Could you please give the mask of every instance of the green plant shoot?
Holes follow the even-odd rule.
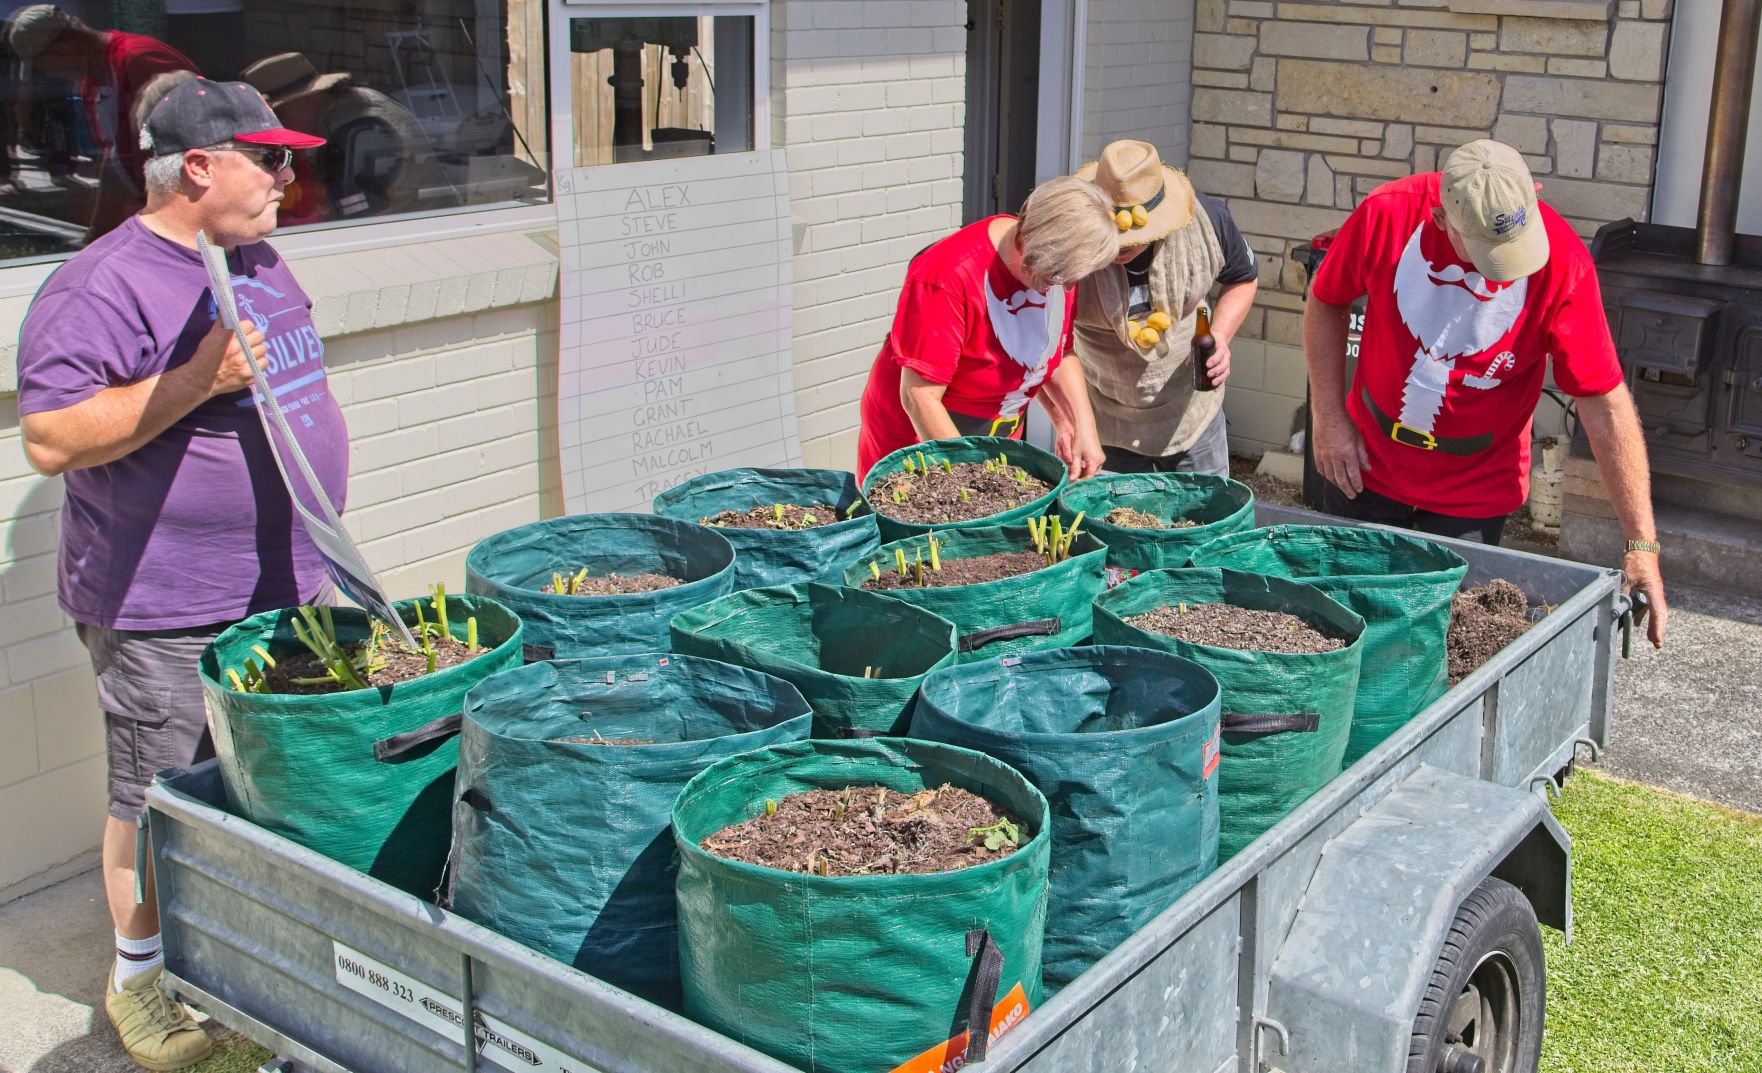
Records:
[[[807,511],[802,514],[801,526],[805,528],[817,524],[817,517],[812,511]]]
[[[907,564],[903,549],[896,548],[896,556],[898,572],[901,576],[907,576]]]
[[[863,501],[859,496],[848,506],[844,512],[844,516],[847,520],[853,517],[858,508],[862,505]]]
[[[931,569],[940,572],[939,544],[933,532],[929,536],[929,552]]]
[[[783,504],[779,503],[773,505],[773,516],[775,524],[780,524],[784,518],[785,508]]]
[[[997,823],[984,827],[973,828],[969,830],[969,844],[982,844],[986,850],[995,851],[1007,846],[1013,849],[1020,845],[1020,830],[1015,824],[1005,817],[999,819]]]
[[[467,618],[467,650],[474,653],[479,649],[477,618],[474,616]]]
[[[939,460],[945,474],[952,474],[952,463],[945,457]]]
[[[766,799],[765,804],[765,814],[768,816],[775,815],[777,810],[777,802],[772,799]]]
[[[881,574],[878,563],[874,561],[870,561],[869,566],[873,579],[879,581]]]

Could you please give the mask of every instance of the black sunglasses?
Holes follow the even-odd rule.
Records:
[[[210,147],[210,151],[227,151],[238,152],[255,158],[260,166],[272,173],[277,173],[292,166],[295,152],[288,146],[267,146],[224,144]]]

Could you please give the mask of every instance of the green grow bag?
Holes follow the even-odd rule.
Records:
[[[667,650],[669,621],[675,613],[727,594],[733,588],[735,552],[730,543],[715,529],[654,515],[612,513],[568,516],[528,524],[492,536],[477,544],[466,558],[467,591],[491,596],[510,607],[525,624],[525,660],[647,653]],[[556,595],[539,591],[555,573],[571,573],[585,566],[591,574],[656,572],[683,579],[685,584],[652,592],[601,596]]]
[[[454,912],[668,1009],[680,1009],[671,813],[677,794],[693,776],[725,757],[780,742],[806,740],[812,717],[806,702],[790,684],[760,672],[687,656],[638,655],[540,662],[492,676],[467,694],[460,737],[449,898]],[[642,739],[644,744],[604,745],[575,741],[596,734],[605,739]]]
[[[1446,636],[1453,598],[1468,567],[1463,558],[1433,542],[1375,529],[1344,526],[1277,526],[1222,538],[1197,552],[1191,562],[1194,567],[1219,567],[1288,578],[1319,589],[1364,619],[1363,654],[1353,723],[1343,764],[1350,767],[1448,689]]]
[[[1145,570],[1183,567],[1197,548],[1220,537],[1254,528],[1254,496],[1249,486],[1224,476],[1184,473],[1149,473],[1133,475],[1102,475],[1066,486],[1056,507],[1067,527],[1078,512],[1084,513],[1082,527],[1091,530],[1107,547],[1110,585]],[[1191,528],[1145,529],[1109,524],[1104,517],[1116,507],[1127,507],[1169,519],[1189,520],[1200,523]]]
[[[993,526],[1040,516],[1047,513],[1068,481],[1068,470],[1064,462],[1051,453],[1024,441],[992,436],[972,436],[921,442],[896,451],[880,459],[866,475],[862,485],[864,497],[876,511],[881,541],[890,542],[934,530],[940,533],[952,529]],[[904,460],[921,452],[928,459],[946,459],[951,463],[969,462],[983,463],[986,459],[1006,455],[1010,463],[1051,486],[1047,493],[1013,509],[970,521],[929,525],[893,520],[884,513],[887,504],[873,494],[879,482],[903,469]]]
[[[1281,578],[1213,568],[1149,571],[1099,596],[1095,606],[1093,642],[1098,645],[1133,645],[1164,650],[1199,663],[1217,679],[1222,691],[1222,756],[1218,774],[1220,826],[1219,861],[1226,861],[1339,774],[1351,727],[1363,649],[1364,620],[1317,589]],[[1256,652],[1192,643],[1130,625],[1124,619],[1164,607],[1221,602],[1252,609],[1287,612],[1332,636],[1350,641],[1338,651],[1310,654]]]
[[[877,590],[875,594],[924,607],[956,624],[960,663],[971,662],[1024,652],[1066,647],[1084,642],[1090,636],[1093,600],[1105,587],[1104,563],[1109,550],[1088,530],[1086,520],[1072,544],[1072,553],[1064,562],[1026,574],[971,584],[941,587]],[[941,560],[968,558],[999,552],[1031,550],[1032,544],[1026,525],[1010,525],[934,531]],[[897,571],[896,549],[913,565],[921,554],[929,571],[928,537],[920,536],[885,544],[873,555],[864,557],[844,569],[844,585],[855,588],[871,577],[870,562],[883,572]]]
[[[909,708],[925,675],[955,660],[954,624],[929,611],[873,593],[812,583],[739,591],[674,617],[671,628],[672,650],[760,670],[795,685],[814,711],[814,737],[852,737],[903,733],[909,721]]]
[[[1187,659],[1145,648],[1098,646],[1041,652],[949,668],[931,675],[924,684],[911,726],[912,737],[970,747],[1011,765],[1048,796],[1052,815],[1052,866],[1043,978],[1050,992],[1065,986],[1213,871],[1217,862],[1219,823],[1217,787],[1219,686],[1210,673]]]
[[[652,503],[655,513],[693,524],[726,510],[742,511],[775,504],[833,504],[831,523],[802,530],[744,529],[712,526],[736,551],[733,588],[743,589],[817,580],[834,581],[837,564],[873,551],[879,544],[877,520],[862,501],[853,473],[826,469],[736,469],[699,476],[658,495]]]
[[[815,741],[767,748],[723,760],[691,780],[674,805],[673,824],[680,860],[677,888],[681,971],[686,1015],[719,1032],[811,1073],[882,1073],[965,1030],[972,1006],[991,1011],[984,989],[969,986],[993,951],[1002,955],[995,991],[999,1000],[1020,984],[1031,1009],[1041,999],[1041,950],[1046,919],[1049,840],[1047,802],[1018,772],[985,755],[929,742],[875,738],[862,741]],[[727,825],[756,817],[766,800],[815,789],[877,784],[908,794],[947,783],[983,797],[1023,820],[1024,843],[1008,857],[964,869],[923,874],[829,877],[787,872],[715,857],[698,844]]]
[[[464,641],[468,619],[475,616],[484,653],[463,664],[392,686],[319,695],[246,694],[223,686],[226,668],[239,668],[258,645],[276,656],[306,651],[292,629],[299,617],[293,609],[255,614],[225,631],[204,650],[199,666],[223,783],[233,810],[255,824],[423,899],[433,898],[447,854],[459,715],[466,692],[488,676],[521,664],[522,625],[509,609],[483,596],[449,596],[446,602],[451,633]],[[338,641],[346,646],[367,640],[371,626],[364,611],[339,607],[332,610]],[[414,600],[394,605],[408,624],[415,626]]]

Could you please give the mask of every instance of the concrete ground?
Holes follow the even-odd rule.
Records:
[[[1599,765],[1614,774],[1762,814],[1762,701],[1762,601],[1679,587],[1671,591],[1671,625],[1666,650],[1656,653],[1636,637],[1633,658],[1618,667],[1612,742]],[[112,934],[96,869],[0,907],[0,1064],[0,1073],[134,1073],[138,1069],[121,1051],[100,1005],[111,953]]]

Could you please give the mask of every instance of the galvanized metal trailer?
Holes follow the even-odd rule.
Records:
[[[1206,1073],[1394,1073],[1407,1070],[1415,1017],[1460,906],[1490,876],[1516,885],[1541,921],[1571,934],[1570,842],[1547,808],[1547,796],[1581,744],[1599,747],[1609,734],[1614,641],[1627,622],[1616,571],[1446,540],[1471,564],[1465,585],[1503,576],[1554,611],[995,1043],[975,1070]],[[545,1070],[566,1073],[792,1073],[789,1066],[288,842],[224,811],[219,775],[213,762],[163,779],[147,795],[170,989],[278,1053],[279,1069],[331,1073]],[[1468,987],[1447,997],[1483,1043],[1517,1032],[1516,1012],[1538,1015],[1536,993],[1494,1001]],[[1424,1073],[1502,1073],[1509,1061],[1479,1059],[1465,1050],[1441,1055]],[[1256,509],[1261,525],[1337,521],[1265,504]]]

